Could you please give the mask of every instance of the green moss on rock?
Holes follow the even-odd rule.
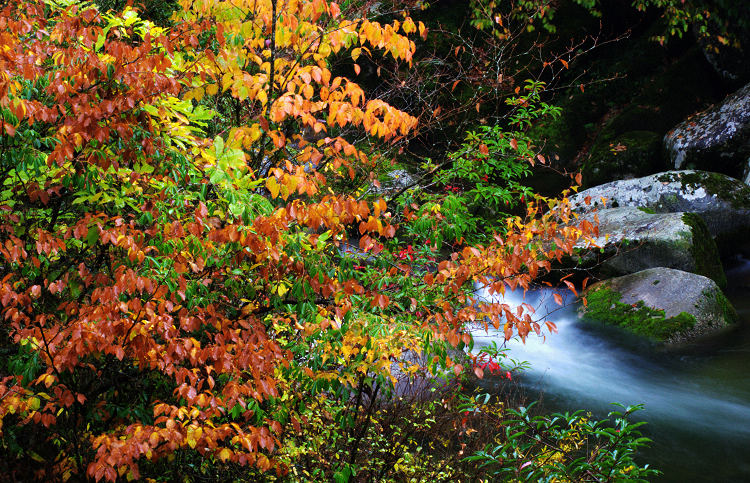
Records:
[[[693,328],[697,321],[693,315],[683,312],[671,318],[666,318],[664,310],[658,310],[647,306],[641,301],[633,305],[621,303],[622,294],[604,287],[603,287],[592,291],[586,295],[587,305],[584,315],[584,320],[596,321],[620,327],[634,334],[645,337],[658,342],[665,342],[676,334]]]
[[[694,213],[685,213],[682,218],[683,222],[692,228],[692,242],[689,248],[691,256],[695,264],[695,273],[705,276],[714,280],[720,288],[725,288],[727,285],[727,280],[721,262],[717,246],[712,237],[703,219],[698,215]]]
[[[693,189],[704,188],[708,194],[715,195],[720,199],[729,202],[733,208],[740,209],[750,209],[750,187],[738,180],[730,178],[725,175],[717,173],[705,171],[695,171],[691,172],[668,172],[659,176],[658,180],[664,182],[680,182],[683,187]]]
[[[714,303],[720,307],[723,317],[723,319],[726,324],[736,324],[739,320],[739,316],[732,304],[722,292],[704,292],[704,297],[708,300]]]

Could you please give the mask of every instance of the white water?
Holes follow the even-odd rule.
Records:
[[[518,339],[508,343],[510,358],[528,361],[531,365],[520,378],[532,399],[542,393],[547,407],[552,410],[591,409],[599,418],[614,409],[611,403],[644,404],[645,410],[637,413],[636,418],[648,421],[646,432],[655,442],[644,455],[644,460],[664,471],[663,481],[750,481],[750,331],[740,330],[719,339],[685,349],[679,353],[664,353],[648,347],[622,343],[624,336],[618,332],[599,328],[578,320],[573,294],[560,290],[569,305],[561,310],[553,301],[551,288],[527,292],[525,300],[521,292],[509,293],[503,302],[515,305],[525,302],[536,308],[537,316],[556,323],[559,334],[549,334],[543,339],[531,335],[523,345]],[[729,293],[745,323],[750,321],[750,313],[741,306],[744,299],[750,302],[750,289],[740,287]],[[501,331],[474,331],[475,350],[495,340],[499,345],[503,339]],[[731,284],[742,285],[744,280],[750,281],[750,262],[744,261],[736,270],[727,272]]]

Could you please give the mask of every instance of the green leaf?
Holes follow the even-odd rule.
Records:
[[[217,161],[221,156],[224,150],[224,142],[222,137],[217,135],[214,140],[214,144],[215,154]]]
[[[86,239],[89,246],[92,247],[98,242],[99,238],[99,231],[97,226],[91,226],[88,231]]]
[[[98,52],[102,47],[106,40],[107,34],[111,27],[111,25],[107,25],[109,26],[105,27],[102,33],[98,38],[95,44],[95,49],[94,47],[95,52]]]

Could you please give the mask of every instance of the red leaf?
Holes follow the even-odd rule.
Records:
[[[206,205],[201,201],[198,206],[198,207],[195,211],[195,213],[196,217],[200,219],[204,218],[208,215],[208,211]]]

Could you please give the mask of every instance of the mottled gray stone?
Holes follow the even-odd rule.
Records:
[[[740,178],[744,173],[745,163],[750,153],[750,83],[725,99],[722,103],[691,117],[674,128],[665,136],[664,141],[675,169],[695,168],[721,172]]]
[[[731,253],[740,251],[750,246],[750,186],[738,180],[722,174],[703,171],[683,170],[685,171],[669,171],[635,179],[615,181],[588,189],[571,198],[571,202],[576,210],[584,213],[595,209],[615,207],[639,207],[658,213],[681,212],[690,212],[699,214],[705,221],[709,231],[716,240],[722,253]],[[584,202],[587,198],[591,201],[588,205]]]
[[[380,188],[373,185],[367,190],[371,194],[382,196],[386,198],[398,195],[400,192],[410,189],[416,189],[419,187],[417,183],[419,179],[405,170],[401,169],[397,169],[386,174],[386,179],[380,181]]]
[[[595,239],[596,245],[604,250],[600,257],[604,273],[618,275],[627,274],[654,267],[667,267],[700,274],[710,277],[723,286],[726,281],[716,247],[701,219],[696,215],[679,212],[652,214],[633,207],[605,208],[597,212],[586,213],[582,216],[592,222],[599,220],[599,236]]]

